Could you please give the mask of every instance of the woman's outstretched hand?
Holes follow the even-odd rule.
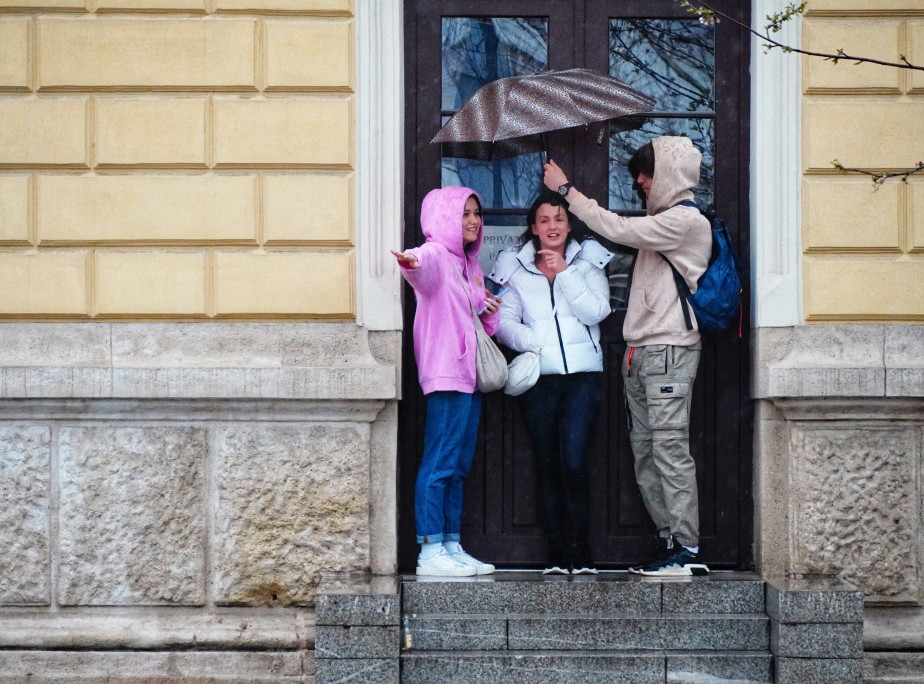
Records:
[[[394,251],[396,250],[389,250],[395,257],[399,265],[403,268],[410,269],[410,270],[419,269],[420,265],[418,260],[415,255]]]

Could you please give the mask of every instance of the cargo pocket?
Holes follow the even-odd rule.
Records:
[[[644,347],[644,354],[641,360],[643,377],[658,375],[666,375],[668,366],[668,345],[654,345]]]
[[[690,384],[683,382],[669,382],[659,383],[655,381],[649,381],[646,386],[646,394],[649,423],[652,430],[663,429],[682,429],[688,426],[688,404],[687,399],[690,389]]]

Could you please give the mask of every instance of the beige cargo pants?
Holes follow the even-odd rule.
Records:
[[[657,345],[628,348],[624,357],[622,368],[627,404],[630,442],[634,456],[636,478],[645,505],[661,536],[666,538],[672,535],[684,546],[699,546],[699,520],[696,469],[689,447],[689,420],[693,385],[701,354],[701,343],[689,347],[666,345]]]

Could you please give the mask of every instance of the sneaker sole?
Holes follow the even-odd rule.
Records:
[[[553,566],[555,567],[544,569],[542,573],[544,575],[569,575],[569,570],[561,568],[557,566]]]
[[[645,576],[702,576],[709,574],[709,568],[705,565],[700,564],[692,565],[693,564],[680,567],[677,566],[651,571],[642,570],[637,573]]]
[[[478,574],[474,568],[461,568],[460,571],[446,572],[440,572],[428,571],[419,567],[417,567],[416,575],[426,577],[469,577]]]
[[[598,570],[594,568],[582,567],[584,568],[573,570],[571,574],[576,575],[580,575],[584,574],[589,575],[595,575],[599,574]]]
[[[485,563],[479,561],[477,564],[459,559],[454,559],[459,563],[475,569],[477,575],[482,575],[493,574],[495,571],[495,566],[491,564]]]

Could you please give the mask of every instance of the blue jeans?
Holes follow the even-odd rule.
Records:
[[[452,391],[438,391],[426,395],[426,415],[423,457],[418,470],[415,492],[415,519],[418,544],[446,541],[460,541],[464,481],[470,470],[473,461],[481,410],[482,398],[479,392],[471,394]]]
[[[550,548],[563,548],[567,546],[565,530],[565,510],[570,514],[572,538],[576,544],[586,544],[589,524],[589,486],[587,464],[587,454],[593,435],[601,398],[602,372],[586,372],[563,375],[541,375],[535,386],[522,395],[521,399],[533,444],[536,466],[538,504]]]

